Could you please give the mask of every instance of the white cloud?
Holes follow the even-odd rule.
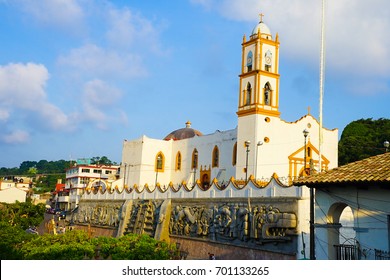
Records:
[[[121,91],[114,87],[109,85],[101,80],[92,80],[85,84],[81,100],[82,104],[83,110],[78,117],[79,120],[95,123],[93,124],[100,129],[107,129],[108,125],[114,118],[111,116],[115,110],[113,105],[119,100],[122,95]]]
[[[27,109],[34,109],[37,100],[41,100],[45,98],[45,92],[44,88],[49,77],[48,71],[43,65],[30,63],[24,64],[14,64],[12,63],[5,66],[0,66],[0,101],[5,104]]]
[[[71,73],[75,73],[79,75],[85,76],[89,79],[117,78],[124,79],[144,77],[148,75],[147,66],[146,62],[151,55],[163,55],[168,52],[161,47],[160,36],[160,32],[164,28],[161,23],[157,29],[153,22],[139,13],[135,12],[127,7],[122,8],[118,8],[111,4],[100,6],[96,5],[94,8],[99,10],[100,17],[98,22],[100,31],[105,36],[101,37],[92,36],[81,46],[70,50],[59,57],[58,62],[60,66],[66,66],[71,68]]]
[[[105,49],[93,44],[88,44],[79,48],[71,50],[69,54],[61,56],[58,60],[58,64],[72,68],[72,72],[76,71],[78,73],[84,76],[86,75],[90,77],[109,77],[132,78],[145,76],[147,72],[142,63],[142,59],[139,55],[128,53],[119,53],[113,49]]]
[[[0,66],[0,102],[2,105],[1,115],[3,120],[7,120],[9,123],[12,118],[19,117],[19,110],[24,110],[25,121],[32,122],[35,128],[40,129],[62,130],[68,125],[68,118],[60,109],[48,101],[45,89],[46,83],[49,77],[46,67],[40,64],[28,63],[26,64],[9,64],[4,66]]]
[[[164,54],[165,52],[161,46],[159,39],[160,32],[164,28],[163,24],[159,23],[158,28],[155,27],[152,21],[138,13],[126,8],[119,9],[111,6],[106,13],[107,27],[106,36],[108,41],[112,47],[119,48],[127,48],[131,47],[132,50],[143,51],[148,50],[158,55]]]
[[[105,83],[104,81],[95,79],[86,83],[84,89],[83,102],[91,104],[95,106],[106,106],[111,105],[115,102],[120,98],[122,94],[121,94],[120,90]]]
[[[6,134],[6,133],[1,136],[1,141],[6,143],[9,144],[15,144],[28,142],[30,137],[28,132],[20,130],[16,130],[8,134]]]
[[[0,121],[3,121],[4,122],[8,120],[10,115],[9,110],[8,110],[4,108],[0,108]]]
[[[75,26],[82,20],[83,16],[83,11],[77,0],[13,0],[13,4],[18,8],[22,10],[31,16],[38,21],[46,24],[62,26]]]
[[[191,0],[189,1],[193,4],[202,6],[204,9],[208,11],[212,9],[214,4],[215,0]]]

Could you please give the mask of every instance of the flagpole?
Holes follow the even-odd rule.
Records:
[[[320,61],[320,89],[319,110],[319,124],[320,122],[319,131],[319,172],[323,171],[322,170],[322,155],[323,133],[323,102],[324,86],[324,82],[325,54],[325,0],[322,0],[322,11],[321,32],[321,40]]]

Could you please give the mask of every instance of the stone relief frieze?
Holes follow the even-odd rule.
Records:
[[[90,202],[86,203],[81,203],[73,214],[72,217],[72,222],[78,224],[89,224],[97,226],[117,227],[120,221],[121,215],[122,202]]]
[[[132,208],[129,221],[126,229],[125,234],[131,233],[140,234],[147,234],[151,236],[154,236],[155,229],[157,224],[162,222],[164,219],[164,215],[162,212],[160,215],[160,208],[163,201],[157,200],[142,200],[135,202]]]
[[[291,236],[296,235],[297,219],[295,213],[283,212],[272,205],[256,205],[252,207],[242,203],[227,203],[223,204],[216,204],[210,207],[204,206],[192,206],[176,205],[172,211],[169,228],[170,234],[182,236],[207,238],[217,241],[237,240],[243,242],[252,241],[261,244],[265,242],[283,242],[291,240]]]

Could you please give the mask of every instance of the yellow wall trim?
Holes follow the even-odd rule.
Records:
[[[266,116],[278,117],[280,116],[280,112],[278,111],[274,111],[261,108],[252,108],[245,110],[241,110],[235,113],[239,116],[237,117],[241,117],[255,114],[268,115]]]
[[[256,69],[249,72],[246,72],[239,75],[240,78],[245,78],[249,76],[253,76],[260,73],[261,75],[270,77],[278,79],[280,78],[280,74],[277,74],[272,72],[261,70]]]

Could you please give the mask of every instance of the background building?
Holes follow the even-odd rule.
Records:
[[[95,164],[90,164],[90,159],[80,159],[74,166],[66,170],[66,175],[65,188],[61,193],[69,193],[69,197],[66,199],[69,203],[68,207],[63,206],[63,210],[73,210],[78,206],[81,194],[87,189],[101,190],[105,190],[112,187],[112,183],[118,179],[118,175],[119,166],[110,166]],[[61,202],[66,202],[65,200]]]
[[[23,177],[13,177],[8,178],[0,178],[0,202],[10,203],[14,203],[17,201],[22,202],[26,202],[27,197],[31,195],[32,193],[31,187],[32,183],[31,178]]]

